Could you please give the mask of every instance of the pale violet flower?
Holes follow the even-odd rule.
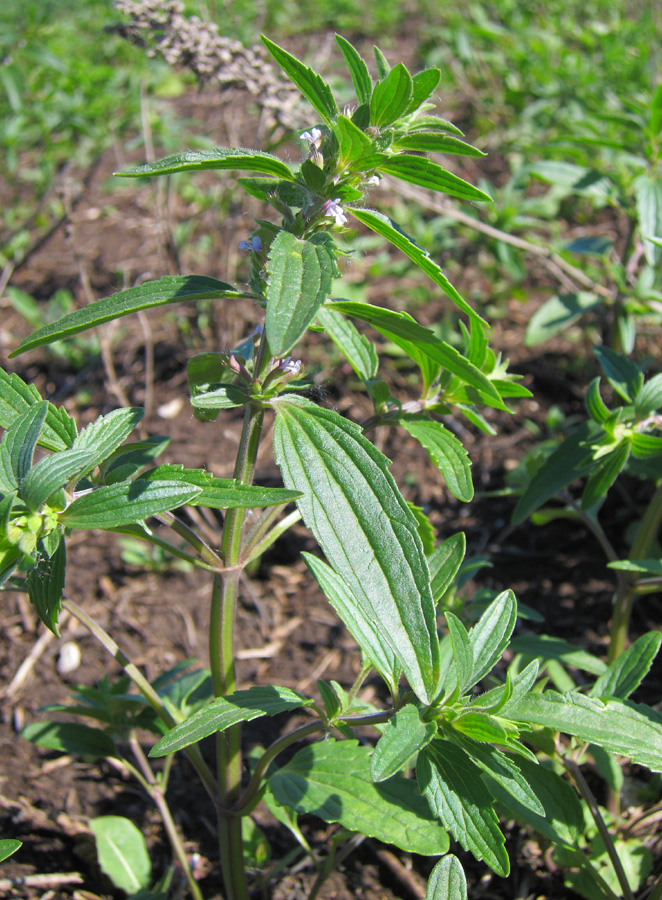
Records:
[[[250,241],[242,240],[238,245],[239,249],[259,253],[262,249],[262,242],[258,236],[253,236]]]
[[[366,184],[369,185],[379,186],[381,180],[379,176],[375,174],[368,179],[367,178]]]
[[[342,226],[348,221],[340,204],[340,198],[336,198],[333,200],[327,200],[324,205],[324,215],[335,218],[335,224],[338,226]]]
[[[278,368],[285,373],[292,376],[295,376],[299,374],[302,366],[301,360],[292,360],[292,358],[288,356],[281,361]]]
[[[306,131],[301,133],[300,137],[305,140],[311,145],[311,149],[318,150],[321,146],[323,140],[323,136],[321,130],[317,128],[313,128],[310,132]]]

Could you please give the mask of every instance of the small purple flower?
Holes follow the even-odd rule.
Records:
[[[312,150],[319,150],[323,141],[323,135],[320,129],[316,128],[312,128],[311,132],[305,131],[299,136],[308,142]]]
[[[367,178],[366,184],[369,185],[379,186],[381,180],[379,176],[375,174],[368,179]]]
[[[295,376],[299,374],[301,370],[302,364],[300,360],[292,360],[292,358],[288,356],[281,361],[278,367],[283,372],[291,376]]]
[[[326,216],[335,218],[335,223],[337,226],[341,226],[347,223],[348,221],[340,204],[340,197],[333,200],[330,199],[325,202],[323,209]]]
[[[251,238],[250,241],[242,240],[238,245],[239,249],[259,253],[262,249],[262,243],[259,237],[256,235]]]

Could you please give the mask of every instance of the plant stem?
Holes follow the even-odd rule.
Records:
[[[183,844],[166,800],[163,786],[158,782],[138,740],[133,730],[130,735],[130,745],[143,774],[147,791],[157,807],[165,828],[173,852],[181,867],[194,900],[204,900],[199,885],[193,876]]]
[[[220,697],[234,692],[237,688],[234,647],[234,625],[241,568],[240,560],[246,509],[228,509],[223,533],[221,553],[226,568],[214,576],[211,601],[209,647],[211,675],[215,696]],[[241,728],[238,724],[217,736],[218,803],[217,810],[220,857],[228,900],[248,900],[248,891],[244,866],[241,817],[228,814],[227,808],[235,802],[241,788],[242,765],[241,756]],[[250,403],[246,408],[241,439],[233,477],[245,484],[252,484],[264,417],[264,410],[258,403]]]
[[[178,723],[165,706],[153,687],[140,671],[119,648],[115,641],[111,637],[93,618],[89,616],[71,600],[64,600],[62,606],[73,616],[80,621],[122,667],[142,695],[165,724],[172,728]],[[217,787],[214,777],[207,766],[197,745],[192,745],[184,749],[185,754],[195,769],[213,802],[216,803]]]
[[[632,608],[636,594],[636,586],[637,576],[624,573],[625,577],[620,581],[614,600],[614,612],[611,630],[611,637],[608,657],[610,662],[618,658],[625,648]],[[646,558],[655,539],[662,523],[662,485],[659,485],[649,503],[634,540],[628,557],[631,561]]]

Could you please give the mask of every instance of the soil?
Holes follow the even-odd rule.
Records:
[[[514,499],[487,495],[502,490],[506,476],[544,428],[547,411],[553,404],[570,416],[582,410],[577,367],[589,366],[582,346],[559,342],[543,353],[524,348],[523,333],[528,316],[549,291],[542,274],[533,273],[528,305],[508,301],[508,314],[494,325],[494,346],[511,359],[536,399],[518,403],[514,415],[490,415],[499,436],[488,439],[468,427],[461,432],[472,459],[477,501],[465,506],[452,498],[422,448],[397,431],[372,435],[394,463],[392,470],[407,499],[426,508],[440,539],[464,529],[470,556],[485,555],[492,567],[483,569],[468,590],[513,588],[519,601],[544,616],[544,625],[522,619],[519,631],[542,630],[577,643],[604,657],[613,585],[596,542],[580,527],[561,521],[542,528],[509,526]],[[5,593],[0,624],[0,672],[4,687],[0,733],[0,834],[24,841],[21,851],[1,866],[0,879],[47,876],[41,885],[13,885],[11,897],[89,900],[119,896],[96,866],[88,820],[108,814],[128,816],[146,834],[156,873],[163,873],[172,860],[156,810],[131,779],[107,763],[80,761],[41,750],[18,736],[24,724],[48,717],[39,707],[63,701],[75,684],[91,685],[120,674],[119,666],[73,617],[62,616],[62,642],[45,635],[24,594]],[[234,249],[247,235],[255,208],[247,212],[229,177],[201,176],[196,187],[213,186],[218,203],[211,207],[151,185],[108,186],[112,171],[129,162],[119,145],[103,154],[90,172],[69,173],[62,189],[69,192],[68,219],[16,269],[11,283],[45,302],[58,288],[69,288],[79,306],[121,288],[176,271],[210,274],[232,282],[246,279],[245,262]],[[199,351],[233,345],[253,327],[256,310],[236,302],[152,312],[101,330],[101,350],[78,371],[54,352],[35,352],[8,362],[6,356],[30,330],[4,298],[0,351],[8,366],[86,423],[122,403],[147,406],[142,432],[167,434],[171,441],[163,459],[230,477],[241,419],[229,412],[216,426],[193,419],[186,397],[186,359]],[[242,686],[273,683],[316,694],[318,677],[350,685],[360,669],[355,645],[313,583],[299,555],[315,546],[305,529],[298,525],[263,558],[258,572],[244,579],[238,616],[239,676]],[[115,536],[77,532],[69,542],[70,560],[66,593],[113,635],[123,652],[151,678],[186,659],[206,660],[208,581],[205,574],[160,566],[148,573],[128,562]],[[387,900],[423,897],[431,863],[366,839],[325,883],[319,895],[322,900]],[[512,875],[500,880],[455,846],[466,868],[471,900],[575,900],[547,853],[514,823],[504,823]],[[183,758],[175,764],[168,795],[190,853],[195,854],[204,897],[221,898],[211,805]],[[175,109],[200,122],[216,143],[252,146],[249,118],[227,99],[203,91],[171,102]],[[323,362],[315,335],[300,356],[318,361],[316,379],[322,401],[358,421],[369,412],[365,399],[352,391],[348,369]],[[632,484],[627,497],[615,496],[602,514],[617,548],[623,546],[622,514],[646,499],[641,485]],[[311,867],[297,866],[269,895],[275,900],[305,898],[316,876]],[[635,606],[632,636],[660,627],[662,598],[652,594]],[[263,808],[256,813],[278,860],[291,850],[294,842]],[[279,717],[250,724],[245,733],[246,745],[270,743],[286,727]],[[456,280],[458,288],[473,296],[486,281],[475,259]],[[74,642],[81,652],[81,666],[63,676],[57,665],[63,641]],[[258,467],[258,482],[276,486],[279,477],[266,439]],[[302,823],[309,841],[321,851],[334,828],[311,818]],[[662,670],[655,670],[638,699],[655,703],[661,695]],[[425,325],[445,315],[446,303],[436,300],[415,312]],[[403,400],[412,394],[406,372],[393,366],[390,373]],[[388,304],[389,281],[377,284],[370,299]],[[190,230],[175,253],[171,238],[185,226]],[[379,684],[368,681],[365,699],[381,697]],[[61,874],[78,873],[78,880],[57,882]],[[213,519],[193,522],[210,533]],[[362,264],[356,261],[349,275],[356,279]],[[211,247],[198,239],[212,233]]]

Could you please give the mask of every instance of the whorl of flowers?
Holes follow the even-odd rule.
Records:
[[[220,35],[216,23],[203,21],[197,16],[185,16],[182,0],[115,0],[115,7],[129,18],[128,22],[119,24],[116,29],[123,36],[146,49],[149,56],[161,55],[170,66],[186,68],[193,72],[201,83],[217,82],[223,91],[233,88],[247,90],[255,99],[262,111],[261,129],[269,131],[280,129],[287,131],[298,130],[303,124],[300,95],[290,82],[266,61],[260,46],[244,47],[240,42]]]

